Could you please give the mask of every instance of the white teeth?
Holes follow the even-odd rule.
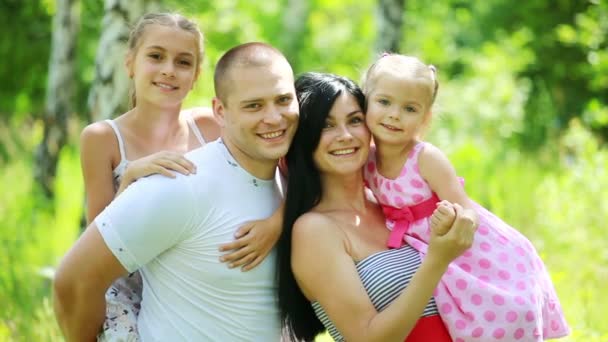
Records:
[[[263,134],[259,134],[264,138],[267,139],[271,139],[276,138],[282,135],[283,135],[283,131],[277,131],[275,132]]]
[[[331,153],[331,154],[336,155],[343,155],[350,154],[355,152],[355,150],[354,148],[350,148],[348,149],[337,150],[332,152]]]
[[[176,87],[173,87],[173,86],[162,83],[156,83],[156,85],[162,88],[167,89],[173,89]]]

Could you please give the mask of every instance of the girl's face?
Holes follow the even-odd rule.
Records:
[[[317,167],[321,173],[338,174],[346,175],[355,172],[359,172],[366,161],[368,156],[370,139],[370,134],[365,124],[365,116],[356,99],[348,93],[343,93],[336,99],[326,120],[319,143],[314,153],[313,158]]]
[[[401,77],[384,73],[383,75],[379,75],[367,99],[368,105],[366,116],[366,122],[374,137],[374,142],[378,145],[383,144],[406,145],[416,139],[430,117],[431,91],[427,80],[408,77]]]
[[[128,71],[134,82],[138,105],[142,103],[150,103],[162,107],[173,107],[180,104],[191,89],[198,75],[197,65],[198,47],[197,38],[191,33],[177,27],[161,25],[151,25],[145,29],[135,53],[128,55],[126,63]]]

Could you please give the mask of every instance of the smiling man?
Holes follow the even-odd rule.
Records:
[[[271,215],[280,204],[281,196],[275,176],[278,159],[286,154],[297,127],[298,105],[295,94],[293,72],[285,57],[275,48],[263,43],[247,43],[229,50],[218,62],[214,77],[216,96],[213,101],[213,109],[222,126],[222,138],[186,155],[197,167],[197,174],[170,179],[160,176],[151,176],[137,181],[111,203],[93,222],[62,260],[55,278],[55,312],[68,341],[94,340],[104,320],[105,306],[104,293],[114,279],[139,269],[144,282],[143,300],[138,320],[138,330],[142,341],[190,340],[195,341],[279,341],[281,330],[275,290],[275,252],[271,253],[259,266],[248,272],[228,268],[219,261],[218,246],[233,240],[234,232],[246,222],[265,218]]]

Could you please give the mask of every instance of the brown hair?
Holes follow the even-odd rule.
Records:
[[[198,48],[196,52],[196,59],[195,70],[198,72],[204,56],[204,46],[203,35],[198,26],[195,22],[177,13],[147,13],[138,20],[133,27],[130,33],[128,41],[128,54],[136,54],[147,27],[151,25],[160,25],[179,28],[194,35],[197,42]],[[135,89],[132,89],[131,100],[132,107],[136,106],[135,95]]]

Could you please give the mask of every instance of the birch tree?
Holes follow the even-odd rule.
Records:
[[[53,197],[53,184],[56,173],[56,168],[60,151],[67,141],[67,123],[69,116],[73,113],[74,107],[76,60],[76,45],[79,28],[79,0],[56,0],[56,12],[53,19],[52,28],[52,42],[47,83],[45,111],[43,117],[44,126],[43,139],[37,147],[35,153],[36,164],[34,168],[34,177],[41,186],[46,196]]]

